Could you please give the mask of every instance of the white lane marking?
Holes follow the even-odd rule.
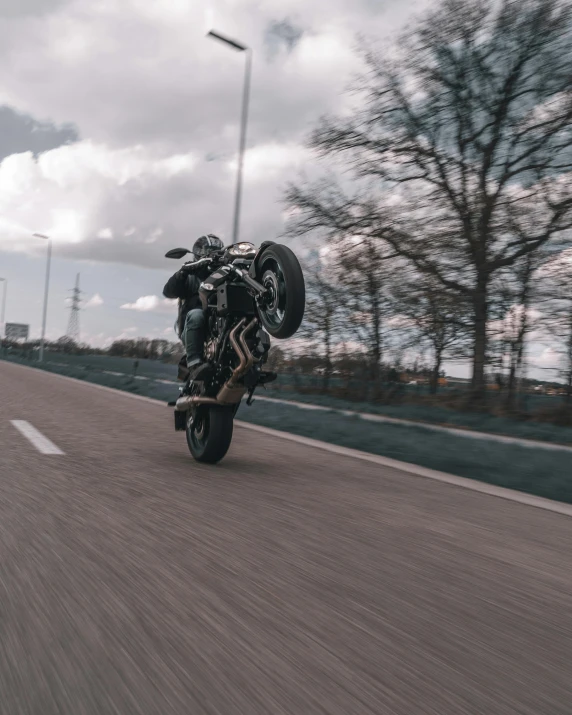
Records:
[[[125,374],[123,373],[114,371],[104,370],[103,373],[115,376],[122,376]]]
[[[440,482],[540,509],[567,516],[572,518],[572,505],[485,483],[445,473],[389,458],[304,437],[241,421],[235,420],[237,426],[259,432],[271,436],[325,451],[391,468],[407,474]],[[166,406],[164,401],[130,393],[105,386],[54,373],[48,373],[55,377],[116,395],[149,403],[162,408]],[[20,368],[45,371],[35,367],[5,362]]]
[[[11,420],[11,424],[25,437],[29,440],[32,444],[40,453],[48,455],[62,455],[65,453],[27,421],[21,420]]]

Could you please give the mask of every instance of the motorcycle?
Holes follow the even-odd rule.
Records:
[[[243,398],[247,394],[246,405],[251,406],[255,389],[276,380],[277,374],[263,369],[268,359],[271,336],[283,340],[294,335],[302,323],[305,307],[305,285],[302,270],[294,253],[286,246],[266,240],[258,249],[252,243],[244,242],[231,245],[202,259],[184,264],[189,270],[200,268],[212,271],[200,285],[199,294],[207,325],[204,353],[205,366],[193,381],[189,378],[184,357],[179,367],[179,379],[185,382],[176,401],[168,404],[175,407],[175,430],[186,432],[187,444],[194,459],[199,462],[217,463],[226,455],[232,440],[234,419]],[[180,259],[191,252],[183,247],[167,251],[166,258]]]

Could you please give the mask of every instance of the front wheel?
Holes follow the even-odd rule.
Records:
[[[186,434],[189,449],[194,459],[199,462],[214,464],[220,461],[226,454],[231,444],[233,432],[233,407],[204,406],[197,409],[195,414],[187,419]]]
[[[263,252],[258,262],[257,271],[257,280],[268,290],[269,298],[264,305],[259,306],[259,313],[261,321],[268,332],[275,338],[284,339],[293,336],[300,326],[304,315],[305,305],[305,283],[301,267],[294,253],[286,246],[279,244],[273,244]]]

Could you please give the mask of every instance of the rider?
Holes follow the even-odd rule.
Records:
[[[208,267],[200,266],[195,268],[191,267],[182,267],[169,279],[164,288],[163,295],[169,299],[179,299],[179,311],[177,325],[177,331],[185,347],[187,366],[195,375],[199,372],[203,361],[203,355],[205,335],[205,314],[201,307],[199,292],[200,283],[210,274]],[[192,249],[195,261],[202,259],[214,252],[219,251],[224,247],[223,241],[212,233],[198,237]]]

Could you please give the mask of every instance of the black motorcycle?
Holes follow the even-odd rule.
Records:
[[[206,315],[207,333],[204,351],[205,366],[193,380],[189,380],[184,357],[179,369],[179,378],[186,383],[180,390],[180,397],[173,403],[175,408],[175,430],[186,431],[187,442],[192,455],[198,462],[215,463],[224,458],[232,439],[234,417],[243,398],[247,394],[246,404],[250,406],[256,387],[275,381],[277,374],[263,369],[270,347],[270,336],[281,339],[289,338],[296,333],[302,321],[305,307],[305,285],[302,270],[294,253],[286,246],[267,241],[258,249],[251,243],[243,242],[229,246],[198,261],[186,263],[183,267],[213,270],[200,286],[199,296]],[[177,248],[168,252],[165,257],[179,259],[191,252],[187,249]]]

